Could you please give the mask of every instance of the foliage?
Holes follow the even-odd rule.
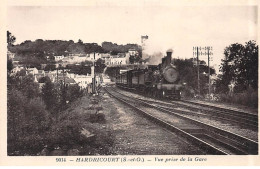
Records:
[[[7,69],[9,72],[13,69],[13,65],[12,60],[7,60]]]
[[[198,84],[198,76],[197,67],[193,65],[193,63],[192,59],[184,59],[186,60],[180,59],[174,59],[173,62],[177,69],[179,73],[180,77],[180,82],[181,84],[185,83],[186,85],[187,90],[186,93],[191,93],[189,92],[194,91],[198,92],[197,88]],[[207,94],[208,90],[208,75],[206,74],[201,73],[203,72],[208,73],[208,66],[204,65],[200,65],[200,84],[201,94]],[[210,75],[215,74],[215,70],[211,68],[210,69]]]
[[[13,42],[14,43],[16,39],[15,36],[12,35],[11,32],[7,31],[7,41],[8,47],[11,46],[13,46]],[[9,60],[8,58],[7,63],[7,69],[9,73],[13,68],[13,65],[12,60]]]
[[[91,66],[89,66],[84,64],[76,65],[72,64],[70,65],[66,65],[66,68],[71,70],[68,71],[71,73],[82,75],[92,74],[91,73]]]
[[[80,88],[78,84],[74,85],[72,85],[68,86],[68,88],[67,97],[69,102],[72,102],[79,98],[83,96],[83,92]]]
[[[130,51],[128,50],[130,49],[134,49],[138,51],[140,55],[141,53],[141,46],[137,45],[138,44],[133,44],[119,45],[115,43],[110,42],[106,42],[106,41],[102,43],[102,47],[105,53],[106,52],[111,52],[111,54],[115,54],[116,55],[118,53],[122,53]]]
[[[13,46],[14,42],[16,41],[16,37],[12,35],[12,33],[8,31],[7,32],[7,42],[8,46]]]
[[[70,64],[66,65],[66,68],[71,70],[68,71],[71,73],[82,75],[92,74],[91,73],[91,67],[93,64],[93,62],[87,61],[83,62],[80,62],[82,63],[77,65],[73,64]],[[105,67],[106,67],[103,60],[102,59],[98,59],[95,63],[95,73],[103,73]]]
[[[43,102],[38,97],[31,99],[25,96],[22,92],[15,89],[8,90],[7,114],[7,118],[8,126],[7,124],[8,136],[8,155],[14,155],[13,153],[17,151],[19,153],[15,155],[23,155],[29,152],[34,155],[37,152],[42,148],[43,144],[44,137],[44,133],[48,128],[50,120],[49,113],[45,110],[45,106]]]
[[[247,90],[250,85],[253,89],[258,89],[258,46],[257,46],[255,41],[250,41],[245,43],[247,44],[245,45],[239,44],[237,43],[229,45],[231,46],[226,47],[224,51],[225,59],[222,60],[222,64],[221,65],[220,70],[222,73],[218,82],[217,83],[217,91],[227,92],[228,90],[228,85],[229,85],[231,81],[235,81],[235,92],[241,92]]]
[[[52,71],[56,70],[56,65],[54,64],[47,64],[45,68],[43,69],[46,71]]]
[[[98,73],[103,73],[104,70],[106,66],[105,63],[105,61],[99,58],[96,62],[95,67],[95,72]]]
[[[41,83],[46,83],[47,81],[51,81],[49,77],[47,76],[43,76],[45,77],[41,77],[38,82]]]
[[[59,95],[58,95],[59,93],[57,89],[56,89],[54,85],[51,81],[47,79],[45,82],[45,83],[42,88],[42,95],[43,101],[44,101],[46,105],[46,109],[53,112],[56,112],[59,104]]]
[[[47,138],[48,142],[47,144],[51,147],[55,147],[56,145],[63,146],[70,146],[76,144],[80,142],[81,138],[80,132],[82,128],[82,124],[78,123],[80,122],[75,120],[69,119],[71,120],[66,120],[60,121],[60,120],[55,124],[54,124],[48,132],[48,136]]]
[[[30,75],[26,75],[25,70],[22,70],[18,72],[17,71],[16,75],[12,76],[7,75],[7,80],[8,90],[13,89],[15,89],[21,91],[25,97],[29,98],[33,98],[38,97],[40,92],[39,88],[39,84],[34,82],[34,80],[33,75],[29,74]]]
[[[78,53],[84,54],[93,52],[97,52],[102,53],[103,51],[102,47],[98,45],[95,43],[83,43],[80,39],[78,43],[74,43],[72,40],[68,41],[56,40],[46,40],[38,39],[35,41],[31,41],[27,40],[20,44],[12,47],[10,47],[10,52],[11,51],[22,57],[27,57],[25,56],[31,55],[36,56],[40,58],[44,58],[47,56],[62,55],[66,56],[69,54],[80,54]]]
[[[20,76],[20,83],[19,88],[27,98],[33,98],[39,96],[40,91],[39,88],[39,84],[34,82],[34,78],[33,75],[30,74],[25,76]]]
[[[80,38],[78,41],[79,44],[83,44],[83,42]]]
[[[118,75],[120,71],[120,67],[107,67],[106,72],[105,73],[111,78],[112,82],[114,77],[115,79],[116,75]]]
[[[19,64],[25,65],[27,67],[37,67],[35,68],[39,69],[41,68],[41,64],[47,63],[47,62],[46,58],[42,57],[41,54],[37,55],[38,54],[31,54],[33,53],[29,54],[21,55],[16,56],[17,60],[19,60]]]
[[[142,60],[140,56],[136,56],[132,55],[129,57],[129,60],[130,64],[139,63],[137,62],[142,62]]]
[[[239,105],[243,105],[255,108],[258,108],[258,92],[255,90],[251,88],[248,89],[240,93],[234,93],[233,95],[229,95],[222,93],[220,93],[218,97],[220,102],[230,103]]]

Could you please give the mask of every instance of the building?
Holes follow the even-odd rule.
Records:
[[[41,69],[45,69],[47,65],[48,64],[41,64]]]
[[[74,79],[76,83],[80,86],[81,89],[86,89],[89,83],[90,85],[92,82],[92,77],[89,75],[75,75],[73,79]]]
[[[72,85],[76,84],[76,81],[74,79],[69,77],[65,74],[61,73],[62,74],[56,74],[58,75],[53,78],[56,80],[53,80],[57,83],[63,83],[61,84],[65,83],[67,85]]]
[[[117,55],[103,54],[102,58],[105,62],[105,65],[118,65],[129,64],[129,59],[130,55],[127,51],[127,53],[118,53]]]
[[[29,68],[26,70],[26,74],[32,74],[33,75],[38,74],[38,69],[36,68]]]
[[[138,55],[138,51],[134,49],[129,49],[128,54],[129,52],[130,56],[134,56]]]
[[[87,60],[92,61],[97,60],[101,58],[102,58],[102,54],[98,53],[89,53],[91,54],[87,54]]]
[[[110,64],[113,65],[121,65],[126,64],[126,58],[124,57],[112,57],[111,60]]]
[[[87,56],[85,55],[76,55],[72,57],[72,63],[78,63],[83,62],[87,60]]]
[[[55,77],[57,76],[57,72],[55,71],[48,71],[50,72],[45,72],[45,76],[48,76],[53,84],[55,81]]]
[[[11,71],[11,74],[10,75],[12,76],[16,74],[18,72],[24,69],[24,67],[20,65],[15,66]]]
[[[107,66],[108,65],[118,65],[129,64],[129,57],[130,57],[129,53],[118,53],[118,55],[111,56],[111,58],[105,62]]]
[[[63,59],[64,59],[64,55],[60,55],[62,56],[54,56],[55,60],[55,61],[59,61]]]

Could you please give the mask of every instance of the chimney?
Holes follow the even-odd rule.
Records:
[[[162,67],[163,69],[169,65],[171,64],[171,58],[173,50],[172,49],[168,49],[170,50],[167,50],[166,54],[168,54],[163,58],[162,59]]]
[[[167,53],[167,55],[165,59],[165,64],[166,66],[170,64],[171,62],[171,60],[172,52],[170,51],[165,52]]]

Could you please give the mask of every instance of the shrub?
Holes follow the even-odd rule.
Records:
[[[65,120],[63,121],[58,123],[52,126],[50,132],[49,130],[47,138],[48,140],[47,142],[49,146],[54,148],[56,146],[65,146],[69,147],[72,145],[80,143],[81,139],[80,133],[82,128],[82,127],[81,123],[76,121],[77,120]]]
[[[43,102],[38,98],[31,100],[24,96],[20,91],[14,90],[10,90],[8,96],[8,107],[7,111],[8,123],[7,127],[8,133],[7,137],[8,139],[8,155],[14,155],[18,153],[19,155],[30,154],[37,154],[38,150],[42,148],[46,130],[48,129],[50,116],[48,112],[45,110],[45,106]]]
[[[58,90],[57,90],[52,82],[47,80],[42,88],[42,97],[46,105],[47,110],[52,111],[58,111],[56,110],[59,104]]]
[[[72,102],[79,98],[83,96],[83,91],[81,90],[80,89],[79,85],[75,84],[77,85],[72,85],[68,86],[67,98],[68,98],[70,102]]]
[[[231,96],[232,95],[223,94],[219,94],[220,100],[222,102],[232,103],[236,104],[243,105],[251,107],[258,108],[258,92],[257,90],[249,89],[245,91],[240,93],[236,93]]]

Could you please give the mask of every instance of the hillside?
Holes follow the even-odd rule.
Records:
[[[50,63],[54,62],[54,56],[58,56],[62,55],[67,56],[70,54],[86,54],[95,52],[100,53],[108,53],[115,54],[124,52],[128,52],[129,49],[135,49],[141,52],[141,48],[139,45],[135,44],[117,45],[116,43],[108,42],[103,42],[101,46],[96,43],[84,43],[80,40],[76,43],[71,40],[67,41],[57,40],[46,40],[38,39],[34,41],[27,40],[20,44],[11,46],[11,45],[8,46],[8,50],[15,54],[15,59],[20,61],[21,64],[25,64],[29,66],[38,66],[43,63]],[[51,59],[47,61],[46,55]]]

